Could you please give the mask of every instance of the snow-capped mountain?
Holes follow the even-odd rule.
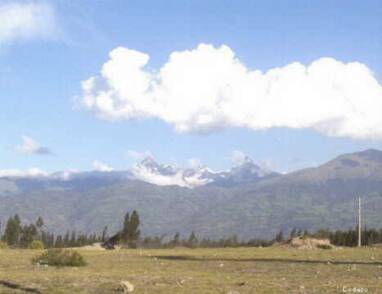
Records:
[[[203,166],[198,166],[191,168],[182,168],[171,165],[157,163],[152,156],[148,156],[129,170],[121,171],[112,170],[106,171],[83,171],[71,170],[52,173],[49,173],[38,170],[31,170],[23,173],[15,171],[6,171],[0,174],[0,179],[9,179],[18,183],[18,186],[24,190],[32,189],[45,189],[54,187],[54,189],[86,189],[92,187],[100,187],[111,184],[128,180],[139,180],[161,186],[177,186],[191,188],[208,185],[215,185],[227,187],[253,182],[269,177],[274,176],[278,174],[260,167],[253,162],[249,157],[245,157],[240,164],[236,165],[229,170],[221,171],[214,171],[207,167]]]
[[[266,168],[261,167],[254,162],[249,156],[245,156],[243,160],[238,164],[234,166],[229,170],[224,172],[219,173],[218,177],[214,179],[214,184],[224,186],[233,186],[258,181],[262,179],[273,177],[279,175],[279,173],[270,170]]]
[[[183,187],[189,187],[189,188],[208,184],[211,180],[207,175],[208,173],[206,168],[190,169],[184,169],[175,167],[171,165],[158,164],[153,157],[149,156],[144,159],[139,163],[132,168],[132,173],[137,179],[158,185],[163,186],[175,185]]]
[[[255,164],[251,158],[247,157],[239,164],[229,170],[216,172],[206,167],[201,166],[193,168],[180,168],[170,165],[158,164],[152,156],[149,156],[144,159],[138,164],[133,167],[132,172],[135,177],[140,180],[163,186],[174,185],[191,188],[211,184],[226,186],[230,186],[257,181],[264,178],[277,175],[277,173],[264,169]]]

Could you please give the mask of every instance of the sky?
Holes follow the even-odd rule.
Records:
[[[250,156],[256,162],[273,170],[287,172],[320,164],[341,154],[372,148],[382,149],[382,1],[336,1],[198,1],[145,1],[107,0],[55,1],[22,1],[0,0],[0,133],[0,171],[24,172],[43,171],[128,169],[146,155],[151,154],[160,162],[185,166],[199,162],[216,170],[226,169],[235,163],[238,154]]]

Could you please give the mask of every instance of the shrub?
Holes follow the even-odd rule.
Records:
[[[5,241],[0,241],[0,249],[7,249],[8,247],[7,243],[3,242]]]
[[[43,241],[35,240],[29,245],[30,250],[31,249],[36,250],[40,250],[44,249],[44,244],[41,242]]]
[[[332,249],[332,246],[324,244],[320,244],[316,246],[318,247],[316,248],[323,249]]]
[[[56,249],[49,249],[41,255],[36,257],[32,259],[32,263],[43,264],[41,265],[59,266],[57,267],[66,266],[85,266],[86,262],[82,255],[76,251],[72,250]]]

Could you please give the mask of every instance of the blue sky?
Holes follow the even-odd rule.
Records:
[[[46,22],[39,22],[36,31],[21,32],[32,23],[17,23],[19,31],[6,32],[10,28],[0,24],[0,139],[0,169],[14,169],[23,170],[34,167],[49,171],[69,169],[90,170],[95,159],[118,169],[126,169],[136,161],[131,151],[138,153],[151,152],[159,161],[187,165],[190,158],[198,158],[203,163],[215,169],[228,168],[231,164],[231,153],[237,150],[249,155],[256,161],[280,171],[292,170],[321,163],[340,154],[370,148],[382,148],[382,139],[378,129],[375,136],[352,132],[347,128],[330,135],[326,128],[289,124],[271,120],[271,127],[260,130],[254,127],[242,127],[248,122],[229,118],[216,128],[208,128],[207,132],[194,131],[176,132],[179,120],[170,123],[167,115],[148,112],[143,116],[125,113],[121,119],[111,121],[98,118],[105,113],[104,109],[78,105],[84,95],[80,83],[99,74],[104,63],[109,60],[109,52],[118,47],[124,47],[149,55],[150,59],[146,67],[149,72],[157,73],[169,59],[171,52],[193,50],[201,43],[213,45],[212,54],[219,52],[220,46],[226,45],[247,69],[265,71],[298,62],[306,66],[323,57],[330,57],[341,63],[357,62],[367,66],[380,87],[382,80],[382,3],[377,1],[84,1],[11,1],[0,1],[0,18],[14,4],[13,9],[23,9],[25,5],[43,6],[47,9],[31,11],[39,18],[49,18]],[[365,96],[369,95],[371,103],[380,96],[365,86]],[[23,135],[34,142],[29,150],[23,149]],[[37,152],[40,147],[50,152]],[[351,118],[345,124],[352,126]],[[373,129],[374,120],[368,126]],[[101,80],[99,88],[106,82]]]

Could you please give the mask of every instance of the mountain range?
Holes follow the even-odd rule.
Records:
[[[247,157],[239,164],[226,171],[214,171],[206,167],[182,168],[157,163],[152,156],[147,157],[129,171],[110,171],[66,172],[47,175],[21,176],[0,176],[0,217],[3,224],[11,214],[17,213],[26,221],[32,221],[40,215],[45,219],[47,229],[58,232],[74,229],[85,232],[100,232],[106,224],[111,232],[119,230],[125,211],[138,209],[142,220],[142,230],[144,234],[169,236],[177,232],[188,234],[193,230],[199,235],[214,238],[235,234],[243,238],[263,237],[270,238],[281,229],[287,231],[295,227],[311,230],[320,228],[345,229],[355,226],[356,220],[356,200],[359,195],[363,197],[364,223],[370,227],[382,227],[382,151],[372,149],[356,153],[342,155],[322,165],[286,174],[277,173],[260,167]]]

